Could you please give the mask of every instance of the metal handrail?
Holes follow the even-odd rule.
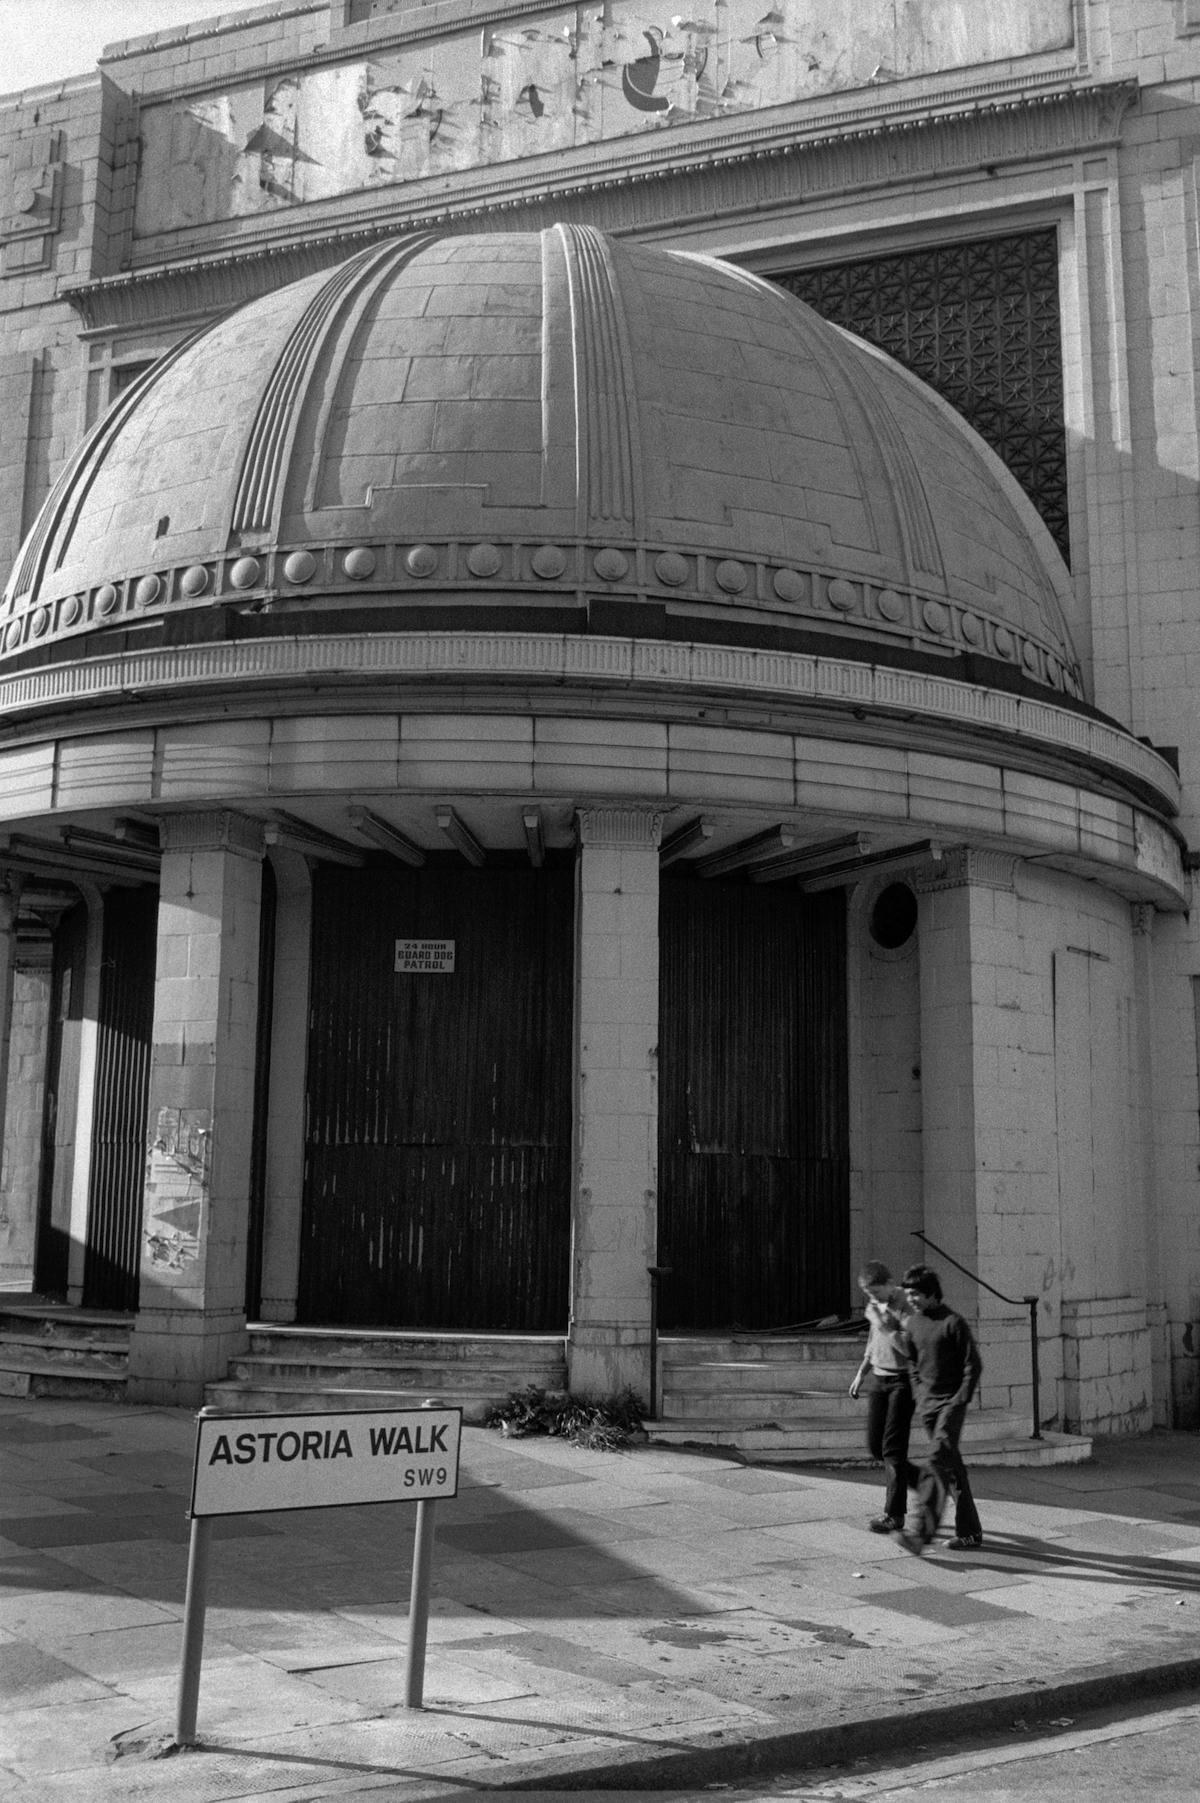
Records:
[[[1037,1313],[1039,1298],[1035,1295],[1027,1295],[1019,1299],[1008,1297],[963,1265],[919,1230],[912,1230],[912,1237],[916,1237],[959,1271],[1005,1304],[1014,1307],[1027,1306],[1029,1311],[1031,1362],[1032,1416],[1031,1440],[1042,1440],[1040,1418],[1040,1370]]]

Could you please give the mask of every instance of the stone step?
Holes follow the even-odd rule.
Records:
[[[668,1420],[710,1419],[718,1416],[735,1421],[774,1420],[796,1418],[844,1421],[862,1431],[863,1408],[843,1392],[801,1389],[795,1384],[795,1374],[791,1372],[791,1387],[780,1386],[765,1390],[741,1390],[716,1386],[702,1390],[690,1391],[676,1389],[673,1373],[669,1384],[663,1386],[661,1416]]]
[[[91,1401],[121,1402],[125,1399],[126,1381],[123,1373],[83,1365],[71,1367],[37,1365],[31,1361],[20,1367],[0,1367],[0,1396],[18,1398],[28,1397],[85,1399]]]
[[[0,1307],[0,1334],[16,1334],[36,1338],[39,1344],[57,1344],[88,1343],[97,1340],[128,1345],[133,1323],[133,1316],[109,1311],[76,1309],[66,1305],[20,1305],[11,1303]]]
[[[24,1368],[63,1369],[92,1368],[122,1375],[127,1368],[129,1352],[128,1340],[98,1339],[82,1339],[64,1340],[48,1339],[36,1334],[20,1334],[0,1329],[0,1369],[10,1370]]]
[[[683,1420],[663,1418],[645,1424],[652,1443],[723,1446],[743,1452],[751,1463],[835,1463],[866,1467],[873,1464],[865,1448],[861,1415],[855,1423],[797,1417],[748,1423],[721,1415]],[[1003,1411],[980,1411],[977,1420],[965,1430],[961,1447],[969,1467],[1031,1467],[1080,1462],[1091,1457],[1091,1437],[1044,1430],[1040,1440],[1031,1440],[1028,1419]],[[911,1451],[918,1461],[924,1450],[923,1435],[915,1434]]]
[[[561,1374],[565,1369],[565,1341],[561,1335],[529,1336],[494,1336],[450,1333],[413,1333],[383,1330],[357,1331],[251,1323],[248,1330],[250,1353],[293,1358],[308,1357],[321,1361],[335,1359],[344,1364],[449,1365],[453,1363],[480,1364],[492,1369],[539,1370]]]
[[[512,1389],[521,1389],[533,1384],[541,1388],[564,1389],[566,1376],[560,1365],[530,1372],[529,1366],[474,1365],[458,1362],[435,1364],[431,1362],[382,1364],[329,1358],[268,1356],[249,1354],[231,1361],[229,1378],[256,1386],[301,1385],[309,1389],[399,1389],[429,1393],[470,1391],[502,1398]]]
[[[268,1382],[226,1380],[205,1386],[206,1405],[237,1414],[357,1411],[419,1408],[437,1393],[425,1385],[414,1389],[394,1388],[308,1386],[301,1382]],[[464,1422],[480,1423],[495,1403],[503,1398],[491,1390],[484,1392],[463,1389],[445,1397],[448,1404],[462,1409]]]
[[[692,1393],[730,1394],[745,1391],[761,1392],[790,1390],[848,1394],[849,1386],[859,1366],[859,1358],[835,1361],[803,1361],[793,1362],[730,1359],[700,1363],[672,1363],[663,1370],[662,1382],[673,1394]]]
[[[776,1363],[860,1362],[866,1336],[856,1333],[773,1337],[767,1336],[718,1335],[710,1336],[662,1334],[658,1341],[659,1364],[662,1368],[724,1361]]]

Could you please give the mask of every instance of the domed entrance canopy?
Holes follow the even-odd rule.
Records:
[[[829,653],[1000,686],[1083,693],[1062,606],[1070,591],[1057,550],[1015,481],[962,420],[901,368],[762,280],[708,258],[608,239],[588,227],[558,227],[540,234],[413,235],[386,242],[240,309],[165,355],[102,419],[63,474],[22,551],[4,598],[0,668],[233,637],[443,629],[591,633]]]

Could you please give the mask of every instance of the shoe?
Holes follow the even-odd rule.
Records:
[[[972,1535],[959,1535],[949,1539],[945,1550],[958,1551],[976,1550],[983,1546],[983,1537],[981,1533]]]
[[[922,1556],[926,1549],[926,1542],[915,1532],[899,1528],[894,1536],[907,1552],[915,1556]]]
[[[900,1532],[904,1523],[887,1515],[883,1515],[872,1519],[867,1524],[869,1531],[878,1534],[890,1534]]]

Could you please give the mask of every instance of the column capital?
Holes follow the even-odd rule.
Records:
[[[15,928],[24,879],[21,873],[13,871],[0,871],[0,931],[9,932]]]
[[[581,845],[631,846],[656,849],[660,844],[665,811],[661,809],[605,805],[579,808],[576,815],[578,840]]]
[[[964,846],[947,847],[940,860],[916,872],[914,876],[915,886],[920,893],[931,893],[969,886],[1006,890],[1014,889],[1017,857],[1013,854]]]
[[[1131,925],[1133,933],[1138,936],[1152,937],[1155,919],[1157,911],[1152,903],[1144,902],[1131,903]]]
[[[195,812],[184,812],[164,816],[160,822],[160,842],[164,852],[227,851],[261,860],[265,853],[264,829],[262,823],[250,817],[228,810],[215,809]]]

